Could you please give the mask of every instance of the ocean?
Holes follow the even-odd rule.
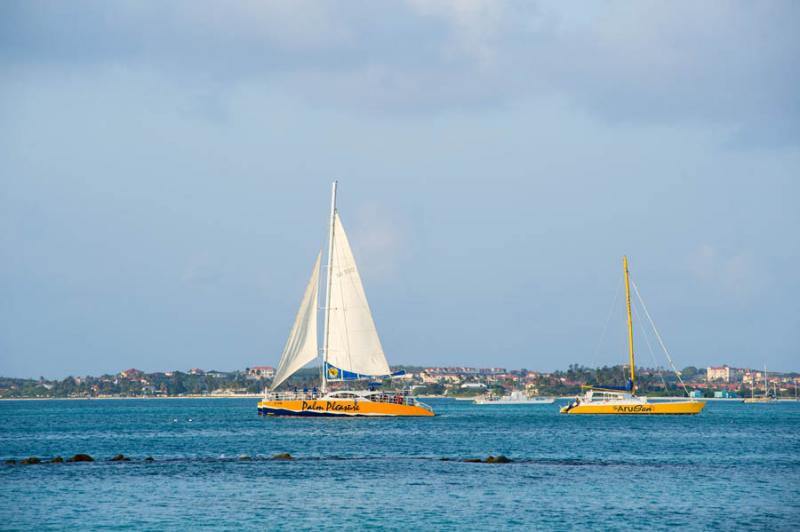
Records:
[[[800,403],[750,405],[711,401],[701,415],[684,417],[572,416],[558,414],[558,405],[477,406],[464,401],[426,400],[439,414],[433,418],[263,418],[256,415],[256,399],[134,399],[70,401],[0,401],[0,457],[4,460],[88,453],[97,460],[91,463],[0,464],[0,530],[144,530],[231,529],[264,530],[368,528],[375,529],[491,530],[520,529],[745,529],[796,530],[800,519]],[[501,454],[513,460],[508,464],[468,463],[462,460]],[[272,460],[273,455],[289,452],[295,460]],[[110,462],[119,452],[131,458],[130,462]]]

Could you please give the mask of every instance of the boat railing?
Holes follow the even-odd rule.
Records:
[[[432,412],[432,408],[426,404],[409,395],[402,393],[390,394],[392,393],[377,393],[366,396],[365,398],[373,402],[397,404],[402,404],[410,406],[418,406]]]
[[[319,400],[323,395],[318,391],[314,390],[315,391],[293,391],[271,392],[264,393],[264,399],[273,401],[310,400]]]

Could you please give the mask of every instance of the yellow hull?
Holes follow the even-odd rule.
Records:
[[[570,408],[569,405],[561,408],[560,413],[577,414],[600,414],[623,415],[692,415],[700,413],[706,404],[700,401],[690,401],[688,402],[673,402],[617,404],[605,404],[601,403],[595,404],[581,404]]]
[[[380,402],[346,399],[320,399],[316,400],[266,400],[258,403],[258,410],[260,415],[281,416],[326,417],[336,416],[341,417],[364,416],[434,416],[433,412],[421,406],[396,403]]]

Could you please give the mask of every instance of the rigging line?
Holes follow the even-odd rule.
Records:
[[[657,371],[660,378],[664,386],[664,390],[667,391],[667,384],[663,376],[663,372],[658,371],[658,366],[652,346],[648,335],[647,335],[639,313],[637,305],[632,305],[634,315],[635,315],[637,323],[639,326],[642,336],[645,340],[654,365],[654,369]]]
[[[607,317],[599,339],[592,353],[591,360],[593,366],[596,366],[596,360],[597,354],[606,334],[614,310],[619,297],[620,290],[622,283],[622,278],[620,277],[616,288],[614,298],[611,306],[609,309]]]
[[[689,395],[688,389],[683,381],[680,373],[675,366],[671,356],[664,343],[650,315],[637,287],[636,283],[632,281],[631,284],[632,284],[637,297],[648,320],[652,327],[657,339],[663,350],[679,382],[687,395]]]
[[[350,335],[350,329],[348,321],[347,310],[344,299],[344,292],[343,288],[344,282],[342,270],[337,276],[340,284],[339,293],[341,315],[341,323],[343,326],[344,340],[346,352],[346,356],[348,367],[352,370],[353,368]],[[337,259],[339,259],[341,265],[343,258],[343,250],[337,248],[335,251]],[[351,283],[352,285],[352,279],[349,279]]]

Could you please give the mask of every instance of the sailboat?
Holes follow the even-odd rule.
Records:
[[[374,381],[401,375],[405,372],[391,372],[376,329],[352,251],[336,207],[337,182],[333,182],[328,247],[326,296],[322,353],[318,349],[318,335],[319,283],[321,264],[321,253],[317,256],[312,272],[270,388],[258,404],[258,415],[283,416],[433,416],[434,412],[429,406],[404,393],[390,393],[378,391],[371,385],[369,390],[332,389],[331,383],[345,383],[360,380]],[[321,355],[321,390],[278,392],[277,388],[295,373]]]
[[[525,392],[521,390],[514,390],[509,393],[501,396],[490,394],[486,394],[473,400],[473,404],[486,405],[538,405],[553,404],[555,401],[555,397],[550,397],[534,395],[529,395]]]
[[[768,403],[777,402],[777,392],[770,396],[768,385],[767,369],[765,365],[764,370],[764,396],[755,396],[755,382],[751,382],[751,398],[746,398],[742,401],[745,403]]]
[[[704,402],[692,400],[684,401],[650,402],[646,396],[636,396],[636,380],[629,280],[628,262],[625,255],[623,263],[627,308],[627,315],[630,373],[626,385],[622,387],[615,387],[583,386],[584,394],[578,397],[571,403],[561,408],[559,412],[569,414],[607,414],[630,415],[685,414],[698,414],[705,406]]]

